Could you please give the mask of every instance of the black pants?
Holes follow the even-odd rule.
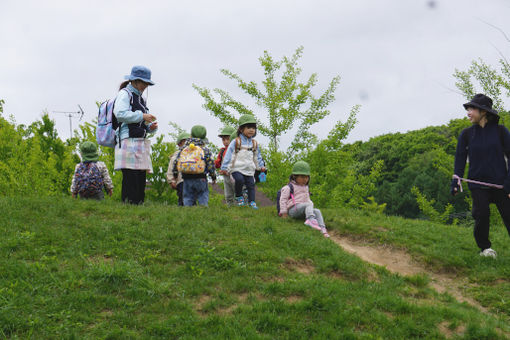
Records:
[[[235,181],[234,185],[235,187],[235,196],[238,197],[242,197],[243,195],[243,186],[246,186],[246,188],[248,192],[248,198],[249,202],[255,201],[255,180],[253,176],[246,176],[239,172],[233,172],[232,175]]]
[[[176,188],[178,197],[178,206],[183,206],[183,190],[184,182],[182,182],[178,184]]]
[[[471,192],[473,202],[472,215],[475,220],[474,235],[477,245],[482,251],[491,247],[491,243],[489,239],[489,231],[490,211],[489,207],[490,203],[495,203],[510,236],[510,199],[504,191],[500,189],[473,189]]]
[[[122,169],[123,176],[122,183],[122,201],[133,204],[141,204],[144,202],[146,181],[146,170]]]

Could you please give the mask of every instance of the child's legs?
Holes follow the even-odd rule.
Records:
[[[208,186],[207,179],[203,178],[205,179],[197,179],[196,182],[196,190],[198,202],[198,204],[204,206],[208,206],[209,194],[209,190]]]
[[[235,191],[235,187],[234,183],[230,178],[230,176],[223,175],[224,181],[224,190],[225,200],[228,205],[232,205],[234,203]]]
[[[241,197],[243,196],[242,189],[243,191],[244,180],[244,176],[239,172],[233,172],[232,175],[233,179],[234,177],[235,195],[237,197]]]
[[[183,205],[186,206],[190,206],[194,205],[195,200],[194,199],[192,181],[194,180],[190,179],[184,179],[183,184]]]
[[[248,198],[249,202],[251,202],[255,201],[255,180],[253,176],[244,176],[245,185],[247,189],[248,193]]]
[[[325,228],[325,225],[323,217],[319,209],[314,209],[314,214],[317,221],[320,227]]]
[[[306,218],[306,213],[305,213],[307,206],[307,204],[302,203],[298,203],[290,208],[288,211],[288,215],[293,218],[298,219],[302,219]]]

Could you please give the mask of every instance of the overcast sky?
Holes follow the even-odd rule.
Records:
[[[466,100],[455,91],[453,73],[456,68],[465,70],[474,59],[481,58],[495,66],[501,57],[495,47],[510,57],[510,45],[501,33],[484,22],[489,22],[509,33],[510,2],[506,0],[367,0],[307,1],[303,0],[213,1],[22,1],[0,0],[0,98],[5,100],[5,115],[13,114],[17,122],[25,124],[35,121],[45,109],[56,122],[59,136],[69,138],[69,119],[55,111],[75,111],[79,103],[85,111],[84,121],[92,121],[97,114],[96,102],[115,96],[120,83],[134,65],[146,65],[152,70],[152,78],[156,85],[150,88],[148,102],[151,112],[158,117],[161,134],[170,132],[168,122],[173,121],[187,129],[197,123],[206,125],[212,142],[222,124],[202,108],[203,100],[192,87],[192,83],[210,88],[223,88],[243,98],[233,82],[219,72],[225,67],[247,80],[261,81],[264,74],[257,60],[266,49],[277,59],[292,55],[298,46],[305,46],[301,63],[303,79],[316,72],[319,79],[315,94],[320,94],[336,74],[342,77],[336,92],[336,100],[330,107],[331,115],[312,129],[324,138],[335,121],[346,119],[351,107],[356,104],[362,105],[357,124],[347,141],[364,140],[387,132],[405,131],[441,124],[465,114],[461,104]],[[252,106],[259,115],[264,114],[259,108]]]

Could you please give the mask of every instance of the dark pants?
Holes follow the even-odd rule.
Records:
[[[104,199],[104,195],[103,191],[101,191],[96,194],[91,196],[85,197],[80,196],[81,199],[89,199],[102,200]]]
[[[242,197],[243,195],[243,186],[246,186],[248,193],[248,198],[249,202],[251,202],[255,201],[255,180],[253,176],[246,176],[242,174],[239,172],[233,172],[232,175],[235,181],[235,196],[238,197]]]
[[[489,239],[490,203],[495,203],[510,236],[510,199],[504,191],[499,189],[473,189],[471,192],[473,202],[472,215],[475,220],[474,235],[477,245],[482,251],[491,247],[491,243]]]
[[[178,204],[179,206],[183,206],[183,189],[184,183],[182,182],[178,184],[177,184],[176,188],[178,199]]]
[[[141,204],[144,202],[146,181],[146,170],[122,169],[123,176],[122,183],[122,201],[133,204]]]

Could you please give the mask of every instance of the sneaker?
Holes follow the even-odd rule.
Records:
[[[240,197],[236,197],[235,200],[237,206],[243,206],[245,205],[245,201],[243,197],[242,196]]]
[[[491,248],[488,248],[480,252],[480,256],[485,257],[490,257],[495,258],[497,257],[497,253]]]
[[[317,230],[321,230],[321,228],[318,223],[317,220],[313,219],[308,219],[303,223],[306,225],[312,228]]]
[[[250,207],[256,210],[258,209],[258,208],[255,201],[251,201],[249,204]]]

